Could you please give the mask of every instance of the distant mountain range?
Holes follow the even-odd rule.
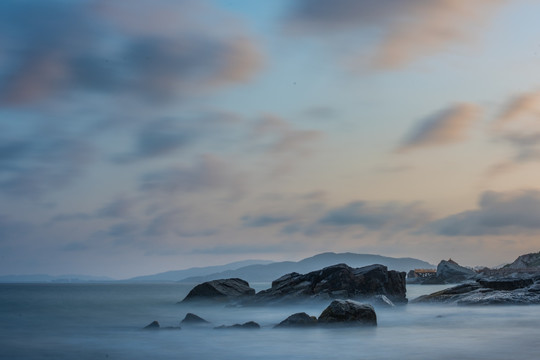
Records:
[[[435,268],[436,266],[424,261],[413,258],[396,258],[377,255],[349,253],[337,253],[327,252],[310,257],[297,262],[290,261],[276,262],[264,260],[250,260],[240,261],[218,266],[196,267],[183,270],[168,271],[151,275],[141,276],[119,281],[138,283],[149,282],[174,282],[195,283],[224,278],[241,278],[251,283],[264,282],[270,282],[285,274],[293,272],[306,273],[340,263],[344,263],[352,267],[360,267],[375,264],[381,264],[387,266],[390,270],[407,271],[420,268]],[[81,275],[71,275],[53,276],[41,274],[34,275],[16,275],[0,276],[0,283],[73,283],[96,282],[111,282],[118,281],[112,278]]]
[[[316,255],[297,262],[287,261],[281,262],[258,263],[242,266],[237,266],[239,262],[222,266],[230,269],[215,270],[217,267],[195,268],[186,270],[174,271],[130,279],[127,281],[176,281],[190,283],[198,283],[206,281],[224,278],[241,278],[249,282],[269,282],[274,280],[285,274],[293,272],[306,273],[332,265],[340,263],[344,263],[352,267],[360,267],[375,264],[381,264],[387,266],[390,270],[407,271],[420,268],[435,268],[436,266],[422,260],[411,258],[396,258],[377,255],[348,253],[335,253],[329,252]]]
[[[164,272],[152,275],[140,276],[129,279],[124,281],[134,282],[177,281],[187,278],[202,276],[206,276],[231,270],[235,270],[241,268],[254,265],[264,265],[272,263],[272,261],[262,260],[244,260],[223,265],[203,267],[195,267],[183,270],[177,270]]]
[[[0,283],[74,283],[97,282],[105,282],[116,281],[113,279],[108,277],[98,276],[93,276],[73,274],[56,276],[53,276],[45,274],[33,274],[29,275],[10,275],[0,276]]]

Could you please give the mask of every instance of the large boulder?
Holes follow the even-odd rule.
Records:
[[[437,277],[443,280],[448,283],[455,283],[463,281],[471,278],[475,276],[476,272],[471,269],[461,266],[453,260],[449,259],[448,261],[443,260],[438,264],[437,269]]]
[[[252,304],[262,304],[270,302],[283,302],[316,299],[324,300],[333,299],[355,299],[367,298],[377,295],[384,295],[395,303],[407,303],[406,295],[405,272],[389,271],[385,265],[374,265],[358,268],[352,268],[344,264],[339,264],[305,274],[291,273],[283,276],[272,282],[271,288],[260,292],[247,301]]]
[[[183,302],[198,301],[226,301],[251,296],[255,294],[255,290],[249,286],[248,282],[237,278],[233,278],[229,279],[222,279],[205,282],[194,287],[182,301]]]
[[[274,327],[279,328],[302,327],[312,327],[318,324],[317,318],[309,315],[304,312],[301,313],[296,313],[290,316]]]
[[[425,284],[453,284],[460,283],[473,278],[478,275],[475,271],[469,268],[461,266],[456,262],[451,259],[447,260],[443,260],[439,263],[437,267],[436,276],[420,279],[420,283]]]
[[[318,323],[322,325],[362,325],[377,326],[377,317],[374,308],[368,304],[364,304],[350,300],[334,300],[321,314],[318,319]]]

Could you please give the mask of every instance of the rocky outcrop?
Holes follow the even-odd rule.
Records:
[[[321,314],[318,319],[318,323],[322,325],[360,325],[377,326],[377,319],[375,311],[371,305],[359,303],[351,300],[334,300]]]
[[[247,282],[241,279],[235,278],[223,279],[205,282],[194,287],[182,301],[183,302],[198,301],[227,301],[235,299],[239,299],[245,297],[255,295],[255,290],[249,286]]]
[[[448,261],[443,260],[438,264],[437,269],[437,277],[443,280],[447,283],[455,283],[463,281],[469,279],[477,274],[471,269],[461,266],[453,260],[449,259]]]
[[[215,329],[243,329],[247,330],[260,329],[260,325],[257,323],[253,321],[250,321],[243,324],[235,324],[231,326],[227,326],[223,325],[213,328]]]
[[[461,266],[456,262],[451,259],[447,260],[449,261],[443,260],[439,263],[437,267],[436,275],[434,276],[423,278],[416,278],[414,283],[429,284],[453,284],[460,283],[467,280],[474,278],[477,274],[475,271],[469,268]]]
[[[540,304],[540,278],[497,278],[495,279],[480,279],[476,281],[472,281],[447,289],[427,295],[422,296],[412,301],[414,303],[440,303],[464,305],[499,305],[503,304],[514,305],[519,305]]]
[[[187,313],[183,320],[182,319],[181,324],[191,326],[195,326],[206,325],[210,324],[209,322],[202,318],[192,313]]]
[[[290,316],[274,327],[277,328],[281,328],[302,327],[312,327],[317,325],[318,321],[315,316],[311,316],[303,312],[301,313],[297,313]]]
[[[303,275],[296,273],[287,274],[272,282],[271,288],[258,293],[247,301],[248,304],[260,304],[297,301],[309,299],[327,300],[332,299],[363,299],[378,295],[384,295],[392,301],[398,303],[407,303],[406,295],[405,272],[389,271],[385,265],[373,265],[360,268],[352,268],[344,264],[338,264]]]

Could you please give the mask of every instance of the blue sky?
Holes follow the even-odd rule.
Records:
[[[466,265],[499,265],[523,253],[539,251],[540,195],[538,163],[540,159],[540,27],[536,18],[540,5],[528,0],[432,1],[302,0],[257,2],[244,0],[121,1],[6,0],[0,6],[0,274],[79,273],[125,277],[187,267],[219,264],[248,258],[294,260],[325,251],[346,251],[417,257],[435,263],[448,256]]]

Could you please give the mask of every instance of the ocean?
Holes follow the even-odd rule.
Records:
[[[172,283],[162,284],[108,284],[0,284],[0,359],[130,359],[226,359],[230,360],[247,359],[439,359],[540,359],[540,306],[480,306],[472,307],[411,304],[390,309],[377,309],[378,326],[373,328],[348,328],[274,329],[273,326],[293,313],[304,311],[317,317],[326,305],[302,305],[283,307],[252,307],[244,308],[220,306],[205,307],[177,304],[194,285]],[[214,326],[257,321],[261,326],[261,330],[215,330],[211,328],[184,328],[177,330],[143,331],[143,327],[156,319],[163,326],[177,327],[187,312],[192,312],[212,322]],[[442,289],[440,286],[408,285],[408,299]],[[251,284],[258,290],[267,288],[270,284]]]

